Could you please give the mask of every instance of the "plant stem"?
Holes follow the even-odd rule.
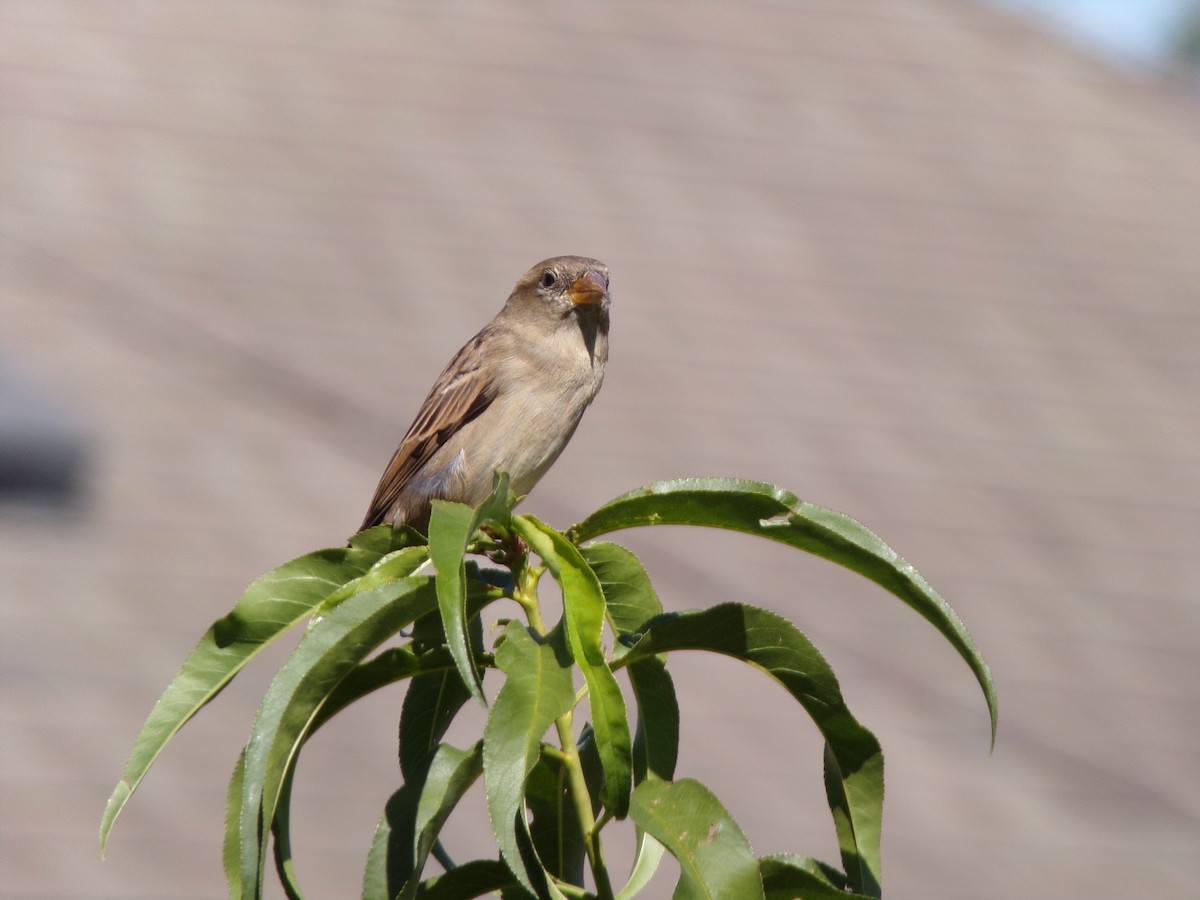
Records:
[[[585,850],[594,879],[599,900],[613,900],[614,894],[601,849],[598,832],[592,810],[590,793],[583,773],[572,726],[573,712],[569,711],[555,722],[563,752],[565,767],[569,782],[569,792],[574,803],[576,815],[583,834]]]
[[[615,896],[601,849],[597,825],[593,814],[591,797],[584,774],[573,729],[573,711],[569,711],[555,721],[561,749],[561,762],[568,779],[568,790],[583,837],[585,850],[595,883],[598,900],[614,900]],[[528,565],[528,557],[524,557],[512,567],[515,586],[514,599],[521,605],[527,616],[531,628],[544,636],[546,629],[538,598],[538,582],[545,570],[545,565],[535,567]]]
[[[544,571],[544,567],[531,567],[526,559],[513,568],[515,586],[514,599],[520,604],[527,615],[530,627],[540,634],[545,635],[546,627],[541,613],[538,595],[538,582]]]
[[[593,896],[585,889],[561,880],[556,879],[554,883],[562,894],[569,898],[579,898],[579,900],[586,900]]]

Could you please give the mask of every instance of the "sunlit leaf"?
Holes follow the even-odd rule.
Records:
[[[503,862],[492,860],[474,860],[459,866],[443,875],[428,880],[422,885],[421,900],[468,900],[502,891],[505,898],[510,896],[535,897],[523,889],[510,870]]]
[[[363,575],[386,554],[397,548],[399,539],[393,537],[390,528],[366,531],[352,539],[352,547],[325,549],[299,557],[263,575],[250,586],[229,614],[215,623],[201,639],[152,710],[137,739],[123,775],[108,801],[99,833],[102,853],[114,821],[160,752],[181,727],[205,705],[265,646],[309,615],[320,602],[343,585]]]
[[[399,732],[399,751],[401,772],[407,782],[422,781],[431,760],[454,717],[470,696],[456,668],[450,670],[420,675],[414,678],[408,686],[401,712]]]
[[[630,814],[638,826],[658,840],[679,862],[680,878],[673,895],[674,900],[723,900],[730,897],[739,900],[763,900],[763,890],[756,859],[742,831],[715,796],[696,780],[684,779],[672,783],[656,780],[645,781],[634,790]]]
[[[623,695],[603,651],[602,637],[605,614],[605,597],[598,579],[578,550],[558,532],[531,516],[513,516],[512,527],[543,560],[561,586],[569,648],[586,681],[597,748],[604,773],[602,796],[605,805],[617,819],[626,817],[632,783],[632,742]]]
[[[871,733],[857,722],[844,703],[836,678],[821,654],[795,626],[775,613],[742,604],[725,603],[702,611],[664,615],[649,622],[641,639],[620,662],[627,663],[659,653],[685,649],[708,650],[748,662],[772,676],[803,706],[826,739],[844,802],[832,809],[851,885],[864,893],[877,895],[880,869],[879,850],[883,795],[883,761],[878,742]]]
[[[419,785],[405,784],[390,796],[375,831],[368,855],[363,877],[362,900],[394,900],[413,870],[414,862],[416,809],[419,798]]]
[[[854,893],[844,887],[845,879],[827,866],[812,859],[786,854],[760,858],[759,863],[766,900],[865,900],[865,895]]]
[[[414,574],[429,561],[429,551],[427,545],[405,547],[391,552],[376,561],[366,573],[331,592],[311,613],[315,616],[322,615],[342,601],[352,595]]]
[[[858,521],[839,512],[799,500],[793,493],[766,483],[730,478],[690,478],[652,483],[613,500],[567,531],[576,544],[624,528],[662,524],[695,525],[728,529],[769,538],[835,562],[870,579],[904,601],[938,629],[970,667],[984,693],[989,711],[993,744],[997,722],[997,704],[994,684],[989,668],[957,614],[909,563]]]
[[[290,837],[290,810],[292,789],[295,770],[292,766],[288,771],[281,787],[271,830],[273,840],[272,844],[277,876],[288,900],[303,900],[292,856]]]
[[[224,869],[230,900],[239,900],[243,897],[241,873],[242,867],[241,844],[241,809],[243,801],[245,754],[244,749],[240,754],[231,776],[227,791],[226,801],[225,832],[222,855]]]
[[[661,661],[651,658],[642,658],[627,667],[638,708],[638,727],[633,746],[634,777],[636,782],[643,780],[648,770],[667,781],[673,778],[678,750],[679,730],[679,710],[672,681]],[[662,613],[663,608],[640,561],[630,550],[614,543],[596,542],[580,548],[581,553],[598,578],[604,595],[608,618],[615,632],[622,635],[637,635],[650,619]],[[617,657],[621,656],[627,648],[617,647]]]
[[[646,571],[635,554],[621,545],[609,542],[594,542],[580,548],[580,552],[597,577],[606,600],[606,611],[613,628],[618,634],[638,632],[646,621],[664,611]]]
[[[444,744],[439,747],[430,764],[420,791],[415,823],[415,840],[413,870],[399,897],[403,900],[412,900],[417,896],[421,873],[447,818],[466,792],[482,773],[482,741],[465,751]]]
[[[283,781],[308,728],[331,693],[369,652],[416,618],[436,608],[436,595],[431,577],[411,577],[351,596],[310,627],[291,656],[279,671],[266,694],[247,744],[241,825],[242,891],[254,897],[261,881],[265,829],[272,823]]]
[[[664,780],[673,780],[678,755],[679,743],[680,714],[673,681],[663,662],[649,655],[630,663],[627,668],[638,709],[638,726],[634,742],[633,757],[635,781],[639,783],[651,775]]]
[[[514,498],[509,487],[508,475],[497,473],[491,494],[475,509],[456,503],[437,500],[433,501],[429,528],[430,552],[437,571],[437,596],[446,638],[464,684],[481,704],[486,705],[478,670],[471,653],[467,631],[465,554],[472,537],[485,521],[507,526]]]
[[[528,629],[513,621],[506,628],[496,652],[496,661],[507,677],[490,709],[484,735],[483,761],[488,809],[494,832],[504,860],[525,889],[537,895],[534,883],[545,883],[545,874],[528,872],[518,835],[529,836],[524,814],[525,782],[538,757],[542,736],[554,721],[572,708],[576,700],[571,675],[571,662],[560,633],[540,644]]]
[[[663,662],[658,657],[648,656],[631,663],[627,670],[638,708],[638,725],[633,746],[634,784],[640,784],[648,778],[656,778],[668,781],[674,778],[679,746],[679,710],[672,679]],[[636,836],[636,854],[627,885],[618,894],[617,900],[631,897],[647,883],[655,872],[664,852],[662,845],[639,827]]]
[[[543,754],[532,769],[526,783],[526,803],[530,816],[529,830],[532,842],[538,857],[553,876],[577,884],[582,884],[585,854],[582,830],[577,819],[567,785],[565,768],[561,760]]]
[[[646,887],[657,870],[666,849],[660,841],[638,826],[636,834],[636,852],[630,875],[626,883],[616,894],[615,900],[630,900],[641,892]]]

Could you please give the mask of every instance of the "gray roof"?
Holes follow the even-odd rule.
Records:
[[[6,355],[93,429],[85,492],[73,505],[0,504],[0,894],[17,899],[221,897],[220,847],[225,781],[282,647],[248,671],[167,750],[116,827],[105,863],[94,852],[98,819],[142,720],[194,641],[259,572],[353,531],[392,447],[447,357],[497,309],[517,276],[538,258],[572,252],[604,258],[613,272],[614,322],[609,380],[568,450],[525,505],[560,527],[641,482],[693,473],[767,479],[862,519],[919,568],[959,610],[997,674],[1002,725],[990,758],[984,702],[959,658],[920,618],[872,585],[822,562],[729,534],[627,533],[672,610],[738,598],[789,614],[830,657],[854,712],[879,735],[889,762],[883,881],[893,897],[1186,896],[1200,879],[1200,416],[1200,114],[1166,84],[1113,71],[988,9],[952,0],[906,2],[320,3],[275,2],[50,4],[27,0],[0,9],[0,337]],[[685,746],[680,768],[722,795],[759,852],[790,850],[837,858],[819,781],[820,741],[777,689],[732,662],[679,658]],[[364,703],[307,748],[298,779],[296,842],[301,875],[314,897],[352,897],[381,800],[395,784],[395,694]]]

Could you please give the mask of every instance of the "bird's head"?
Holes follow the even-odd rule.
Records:
[[[598,260],[577,256],[561,256],[545,260],[532,267],[518,282],[507,304],[522,315],[563,319],[575,317],[585,320],[607,321],[610,298],[608,290],[609,279],[607,266]]]

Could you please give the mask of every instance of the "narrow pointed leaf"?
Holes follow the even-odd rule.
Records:
[[[648,771],[665,780],[673,779],[678,750],[679,730],[679,711],[672,680],[662,663],[654,658],[643,658],[627,667],[638,709],[638,726],[633,749],[634,778],[637,783],[644,779]],[[630,550],[614,543],[596,542],[580,548],[581,553],[598,578],[604,597],[608,619],[616,634],[626,636],[638,635],[650,619],[664,612],[643,565]],[[625,647],[618,647],[617,656],[624,654]]]
[[[453,662],[444,648],[426,652],[419,657],[406,647],[394,647],[383,651],[371,659],[355,666],[329,694],[309,723],[299,735],[281,788],[271,829],[276,867],[280,881],[288,897],[294,900],[302,895],[291,858],[290,839],[290,793],[300,747],[326,722],[349,705],[374,691],[422,672],[432,676],[448,671],[457,679],[453,671]],[[393,892],[385,900],[391,900]]]
[[[811,859],[785,854],[761,858],[759,864],[766,900],[857,900],[866,900],[864,895],[850,892],[841,885],[845,878],[831,879],[828,867]]]
[[[314,616],[320,616],[336,605],[352,595],[414,574],[429,560],[429,551],[427,546],[411,546],[390,552],[376,561],[366,573],[336,589],[311,611]]]
[[[679,745],[679,711],[673,681],[663,662],[658,657],[649,656],[631,663],[627,668],[638,709],[638,724],[633,747],[634,782],[639,785],[649,778],[671,781],[674,777]],[[618,894],[617,900],[626,900],[639,892],[655,873],[664,851],[662,845],[639,827],[637,831],[637,850],[628,882]]]
[[[546,875],[528,871],[521,849],[519,834],[529,837],[524,815],[525,782],[538,757],[542,736],[554,721],[574,706],[575,694],[571,676],[571,661],[559,634],[539,644],[530,631],[514,621],[506,628],[496,652],[496,664],[506,673],[506,679],[490,709],[484,735],[483,761],[488,809],[494,833],[506,863],[526,890],[538,895],[534,882],[545,884]]]
[[[671,781],[674,777],[679,747],[680,714],[673,680],[662,661],[651,656],[641,658],[629,664],[627,669],[638,708],[638,725],[633,748],[634,781],[639,784],[649,776]]]
[[[478,671],[471,654],[467,635],[465,553],[467,545],[475,529],[474,510],[462,504],[434,501],[430,522],[430,545],[432,558],[437,570],[437,594],[447,641],[463,681],[473,697],[486,705]]]
[[[630,875],[626,883],[616,894],[616,900],[630,900],[641,893],[656,872],[666,849],[661,842],[638,826],[637,833],[637,847]]]
[[[561,586],[568,640],[572,654],[586,681],[597,747],[604,772],[602,799],[607,809],[618,819],[626,817],[632,783],[632,741],[623,695],[603,651],[602,638],[606,607],[604,594],[598,579],[576,547],[558,532],[531,516],[515,516],[512,521],[513,528],[543,560]]]
[[[351,547],[325,549],[297,558],[263,575],[251,585],[228,615],[215,623],[201,639],[152,710],[137,739],[123,775],[108,802],[99,832],[102,853],[114,821],[158,755],[178,730],[207,703],[264,647],[304,618],[330,593],[367,572],[381,557],[395,549],[389,529],[372,529],[353,538]]]
[[[651,657],[640,659],[628,666],[627,671],[638,711],[638,722],[632,749],[634,783],[639,784],[650,776],[670,781],[674,776],[679,744],[679,710],[672,679],[661,660]],[[662,605],[642,564],[633,552],[618,544],[607,542],[594,542],[580,548],[581,553],[598,578],[605,598],[608,621],[618,635],[637,635],[649,620],[663,612]],[[655,874],[665,850],[662,845],[639,827],[636,832],[636,853],[627,883],[618,891],[617,900],[628,900],[638,894]],[[618,655],[625,650],[617,647]]]
[[[833,818],[843,865],[849,874],[848,883],[868,895],[879,896],[880,889],[878,861],[863,854],[864,849],[871,850],[871,842],[879,839],[873,834],[863,835],[862,826],[865,821],[871,826],[869,818],[857,814],[857,807],[861,806],[851,794],[851,789],[857,784],[861,790],[864,782],[844,770],[845,754],[840,758],[833,746],[827,742],[824,751],[824,782],[828,804]]]
[[[288,900],[303,900],[303,896],[299,885],[292,854],[290,840],[290,806],[295,768],[288,769],[281,789],[271,830],[273,840],[272,844],[277,876]]]
[[[680,864],[680,878],[673,895],[674,900],[723,900],[730,897],[739,900],[763,900],[763,890],[756,859],[743,833],[724,807],[710,791],[696,780],[685,779],[672,783],[650,779],[634,789],[631,815],[636,824],[664,845]]]
[[[567,532],[576,544],[620,529],[655,524],[678,524],[717,527],[761,536],[801,549],[853,570],[891,592],[929,621],[951,643],[972,670],[985,696],[990,716],[992,740],[994,745],[998,711],[994,683],[989,669],[959,617],[915,569],[872,532],[851,517],[798,499],[794,494],[771,484],[732,478],[693,478],[653,483],[612,500]]]
[[[320,709],[340,683],[368,653],[412,621],[436,608],[436,595],[431,577],[412,577],[351,596],[310,627],[267,691],[247,745],[241,823],[242,891],[251,897],[257,894],[261,880],[265,831],[273,821],[281,786],[296,753]]]
[[[419,785],[405,784],[390,796],[375,831],[364,871],[362,900],[394,900],[413,870],[414,860],[416,810],[419,797]]]
[[[519,890],[522,896],[533,896],[524,892],[508,867],[498,860],[475,860],[459,866],[453,870],[424,882],[420,900],[469,900],[502,891],[505,897]]]
[[[271,832],[274,843],[276,869],[288,898],[300,898],[300,886],[290,859],[289,812],[290,792],[300,747],[328,721],[351,703],[379,689],[415,675],[414,680],[447,676],[459,680],[449,653],[443,646],[418,656],[406,647],[391,647],[354,667],[337,685],[298,738],[276,808]],[[389,840],[393,835],[386,811],[372,844],[364,879],[364,899],[369,883],[373,891],[381,882],[384,887],[378,891],[379,900],[392,900],[408,876],[408,870],[394,882],[394,889],[389,890],[386,878],[402,867],[393,855],[388,857]],[[392,819],[403,814],[401,800],[389,808]],[[412,841],[406,849],[408,865],[412,865]],[[413,810],[409,820],[415,817],[416,793],[413,789]],[[384,866],[377,877],[372,865]],[[413,823],[408,821],[408,835],[412,837]],[[371,856],[376,852],[385,853],[377,860]]]
[[[415,677],[408,686],[401,712],[399,731],[399,751],[401,772],[406,782],[422,781],[435,752],[451,723],[470,695],[456,668],[447,671],[433,672]]]
[[[447,818],[464,795],[482,773],[482,742],[465,751],[443,744],[437,751],[430,765],[421,789],[416,813],[412,871],[399,895],[400,900],[412,900],[418,896],[421,873]]]
[[[329,695],[298,739],[301,743],[307,741],[323,724],[352,703],[378,689],[405,679],[419,672],[417,679],[448,674],[457,681],[453,663],[445,648],[437,648],[418,656],[406,647],[393,647],[354,667]],[[282,788],[273,823],[277,867],[288,865],[287,871],[279,873],[288,896],[299,896],[300,892],[294,873],[286,861],[290,855],[289,805],[285,802],[289,796],[296,754],[293,752],[292,765],[288,767],[287,778]],[[242,784],[245,755],[243,751],[230,786],[230,803],[226,826],[227,876],[232,870],[237,892],[241,892],[240,855]],[[391,892],[384,891],[384,900],[391,900],[402,883],[402,878]]]
[[[424,545],[426,542],[423,537],[412,529],[402,527],[398,529],[388,525],[378,525],[357,533],[349,539],[348,544],[353,549],[372,552],[381,558],[399,549],[414,546]]]
[[[772,612],[740,604],[726,603],[703,611],[664,615],[650,622],[639,642],[618,663],[627,664],[658,653],[685,649],[708,650],[746,661],[772,676],[804,707],[825,738],[833,760],[843,802],[833,811],[840,842],[846,840],[842,853],[852,888],[877,897],[879,888],[880,858],[879,849],[883,794],[883,757],[876,738],[855,719],[844,703],[835,675],[819,652],[793,624]],[[845,821],[837,818],[844,809]]]
[[[535,765],[526,781],[526,802],[531,820],[529,825],[531,841],[539,859],[554,877],[575,884],[582,884],[584,868],[585,848],[582,831],[576,816],[566,780],[566,772],[561,760],[543,754]]]
[[[581,554],[595,574],[600,584],[606,604],[606,613],[613,628],[618,634],[637,633],[649,619],[664,612],[662,605],[641,562],[633,552],[618,544],[607,542],[595,542],[580,548]]]
[[[241,809],[243,801],[245,754],[244,749],[239,755],[227,789],[224,844],[223,842],[223,864],[230,900],[240,900],[243,896],[241,874],[242,867],[241,850]]]
[[[595,738],[595,733],[591,723],[585,723],[576,741],[576,749],[578,753],[580,766],[591,805],[593,816],[599,816],[603,808],[600,799],[600,791],[604,776]]]
[[[507,475],[497,472],[491,494],[475,510],[460,503],[433,501],[429,530],[431,556],[437,569],[437,596],[447,640],[462,679],[473,697],[486,706],[478,670],[472,657],[467,631],[465,554],[469,543],[480,526],[490,521],[503,527],[507,525],[513,503],[513,497]]]
[[[355,701],[381,688],[410,678],[417,679],[453,671],[453,662],[444,646],[417,655],[406,645],[384,649],[370,659],[356,665],[338,683],[322,703],[303,733],[306,739],[333,716]]]

